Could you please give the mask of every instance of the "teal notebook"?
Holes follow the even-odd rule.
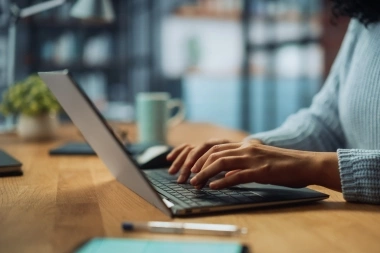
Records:
[[[216,242],[172,241],[145,240],[135,239],[98,238],[94,238],[89,241],[76,250],[75,253],[122,253],[126,252],[131,253],[157,253],[161,252],[170,253],[196,253],[200,252],[215,253],[244,253],[248,252],[246,247],[239,243],[231,242]]]
[[[17,176],[22,175],[22,169],[21,171],[22,163],[3,150],[0,149],[0,177],[9,176]]]

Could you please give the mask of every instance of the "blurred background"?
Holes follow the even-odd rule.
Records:
[[[21,80],[38,71],[48,71],[66,69],[71,70],[75,78],[106,117],[111,120],[134,121],[135,94],[142,91],[168,91],[174,97],[183,99],[187,110],[187,120],[194,122],[208,122],[231,128],[245,130],[251,133],[272,129],[280,125],[288,115],[310,105],[312,97],[321,88],[343,38],[349,20],[339,19],[336,25],[332,25],[329,1],[325,0],[118,0],[111,0],[115,15],[113,23],[82,22],[70,17],[70,11],[75,1],[69,1],[62,6],[19,21],[17,25],[17,32],[15,81]],[[28,0],[0,0],[0,93],[8,87],[6,75],[8,66],[9,11],[12,2],[22,8],[44,1]],[[0,115],[0,125],[4,123],[4,117]]]

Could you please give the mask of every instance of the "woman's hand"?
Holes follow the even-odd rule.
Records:
[[[175,174],[179,171],[181,171],[177,181],[179,183],[185,183],[189,177],[191,173],[191,169],[197,161],[202,156],[213,147],[217,145],[226,144],[225,148],[236,148],[241,146],[241,143],[233,143],[225,139],[212,139],[207,142],[199,146],[194,146],[187,144],[183,144],[173,149],[167,156],[167,160],[173,162],[171,166],[168,171],[171,174]],[[258,140],[252,140],[247,140],[247,142],[252,144],[257,143],[262,143]]]
[[[178,178],[178,183],[182,183],[186,182],[189,177],[191,173],[190,170],[198,159],[202,156],[211,148],[216,145],[229,143],[230,147],[235,147],[235,145],[224,139],[213,139],[201,145],[196,147],[188,144],[183,144],[173,149],[167,156],[167,160],[173,162],[171,166],[168,171],[171,174],[175,174],[180,170],[180,174]],[[240,145],[236,145],[237,148]]]
[[[192,173],[199,173],[191,179],[190,183],[199,189],[203,187],[210,178],[222,172],[227,172],[224,178],[211,182],[209,186],[212,189],[219,189],[241,184],[252,182],[279,185],[290,187],[304,187],[313,184],[321,185],[336,190],[341,190],[340,179],[338,167],[338,159],[336,153],[322,153],[293,150],[286,149],[246,142],[232,145],[228,144],[216,145],[211,148],[202,156],[198,160],[191,169]]]

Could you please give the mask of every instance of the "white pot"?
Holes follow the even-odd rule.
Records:
[[[59,124],[58,117],[56,113],[45,114],[34,116],[30,116],[21,114],[18,118],[17,128],[17,132],[20,137],[26,140],[46,140],[54,138],[56,134]]]

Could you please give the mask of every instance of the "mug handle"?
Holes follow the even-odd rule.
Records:
[[[185,109],[183,103],[180,99],[170,99],[168,103],[168,109],[170,113],[174,108],[178,108],[178,112],[176,114],[169,118],[168,122],[168,126],[171,127],[173,127],[184,121],[185,117]]]

